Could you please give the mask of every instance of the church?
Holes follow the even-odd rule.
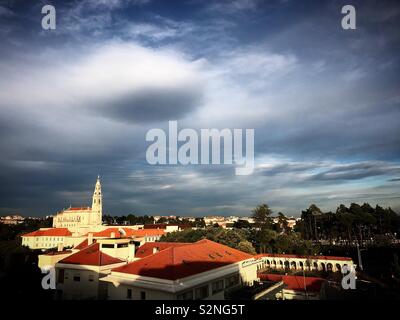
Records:
[[[95,187],[92,199],[92,207],[71,207],[60,212],[55,215],[53,219],[53,228],[66,228],[70,229],[86,228],[90,228],[92,229],[102,225],[102,198],[100,177],[98,176]]]

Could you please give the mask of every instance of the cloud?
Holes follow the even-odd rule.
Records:
[[[330,211],[341,201],[367,201],[396,206],[400,203],[395,181],[399,175],[400,133],[398,35],[394,32],[397,12],[386,2],[380,6],[378,21],[387,21],[378,28],[373,17],[376,6],[367,4],[363,22],[357,32],[345,33],[340,28],[340,13],[336,5],[323,2],[310,6],[291,1],[227,1],[211,4],[195,1],[162,5],[158,2],[136,1],[89,1],[56,4],[58,17],[57,30],[51,33],[38,30],[38,21],[30,18],[37,7],[24,6],[22,12],[12,2],[9,9],[18,13],[13,21],[1,22],[0,32],[5,35],[0,57],[0,182],[0,210],[6,213],[11,209],[37,214],[51,213],[70,204],[90,204],[90,195],[97,173],[104,178],[105,212],[115,214],[137,213],[159,214],[170,212],[182,214],[248,214],[255,205],[266,201],[277,211],[297,213],[314,201]],[[168,120],[178,120],[178,128],[254,128],[257,169],[251,177],[236,177],[233,166],[149,166],[145,160],[145,134],[151,127],[166,127]]]

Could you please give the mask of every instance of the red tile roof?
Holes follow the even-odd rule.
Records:
[[[73,234],[66,228],[53,228],[49,229],[45,229],[45,230],[40,229],[36,231],[21,235],[24,237],[30,237],[49,236],[59,236],[57,237],[64,236],[70,236]]]
[[[136,230],[129,228],[108,228],[104,230],[93,234],[93,237],[103,237],[107,238],[111,237],[111,233],[114,233],[116,238],[129,237],[134,237],[155,236],[160,236],[165,234],[164,230],[160,229],[149,229],[143,230],[145,229]]]
[[[138,230],[132,230],[132,234],[136,237],[154,236],[161,236],[165,234],[165,231],[162,229],[140,229]]]
[[[328,256],[317,255],[311,256],[298,255],[290,254],[269,254],[265,253],[267,254],[259,254],[255,256],[256,260],[258,258],[266,257],[277,258],[292,258],[307,259],[314,260],[312,259],[325,260],[332,260],[345,261],[349,261],[353,260],[349,257]]]
[[[159,251],[166,249],[170,247],[176,247],[186,245],[190,245],[190,243],[169,242],[147,242],[138,248],[135,254],[135,257],[139,258],[143,258],[153,254],[153,250],[155,247]]]
[[[76,246],[75,245],[74,249],[81,250],[87,247],[88,247],[88,239],[85,239],[85,240]],[[97,242],[96,241],[96,239],[93,239],[93,243]]]
[[[100,251],[100,245],[97,243],[93,243],[93,244],[84,249],[61,260],[59,263],[68,264],[81,265],[102,266],[114,264],[119,263],[124,261],[117,258],[112,257]]]
[[[305,288],[309,292],[320,292],[322,285],[325,281],[324,279],[315,277],[291,276],[286,275],[268,274],[259,274],[260,280],[277,282],[282,281],[286,284],[286,289],[290,290],[299,291],[305,291]]]
[[[217,268],[252,258],[253,256],[243,252],[209,240],[201,240],[195,243],[186,245],[169,247],[159,252],[128,264],[124,266],[113,269],[113,272],[117,272],[164,279],[173,280],[184,278],[190,276]]]
[[[71,207],[69,208],[68,208],[64,211],[82,211],[91,210],[91,208],[89,207]]]

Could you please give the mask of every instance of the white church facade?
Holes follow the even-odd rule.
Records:
[[[94,191],[92,199],[92,207],[71,207],[60,212],[55,215],[53,219],[53,228],[67,228],[70,230],[85,228],[93,230],[102,225],[102,197],[100,177],[98,177],[96,182]]]

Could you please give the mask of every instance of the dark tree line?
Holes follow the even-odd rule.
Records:
[[[156,221],[153,216],[143,215],[145,216],[137,216],[133,214],[129,214],[127,215],[117,216],[103,215],[103,222],[108,225],[131,225],[154,224],[167,224],[186,225],[192,227],[201,228],[205,227],[205,223],[203,218],[195,218],[193,222],[185,218],[179,217],[174,218],[172,217],[162,217]]]
[[[397,238],[400,230],[400,216],[390,208],[383,208],[377,204],[375,208],[367,203],[360,205],[353,203],[348,207],[342,204],[337,208],[336,212],[322,212],[317,206],[313,204],[307,210],[302,211],[301,220],[296,226],[296,230],[302,233],[303,238],[316,241],[326,240],[332,243],[336,242],[355,243],[363,244],[366,242],[389,240]]]

